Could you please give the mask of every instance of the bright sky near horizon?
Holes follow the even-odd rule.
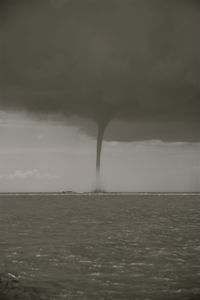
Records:
[[[0,149],[0,192],[21,192],[64,191],[68,190],[79,191],[90,191],[94,188],[95,182],[95,169],[96,141],[94,136],[88,136],[77,127],[59,121],[35,120],[21,113],[9,113],[1,112],[0,129],[1,140]],[[148,191],[163,192],[167,191],[174,192],[200,192],[200,143],[188,143],[178,142],[174,143],[164,142],[157,140],[149,140],[151,141],[129,142],[122,142],[104,141],[102,156],[102,177],[103,185],[107,191]],[[114,125],[110,124],[107,130],[108,134]]]

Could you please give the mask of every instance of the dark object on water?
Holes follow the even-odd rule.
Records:
[[[0,274],[0,299],[3,300],[37,300],[42,299],[40,294],[39,296],[39,291],[32,287],[24,286],[22,282],[19,279],[19,277],[11,273],[6,273],[4,274]]]

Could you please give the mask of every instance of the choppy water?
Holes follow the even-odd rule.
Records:
[[[122,299],[133,300],[196,300],[200,299],[200,195],[165,195],[95,196],[71,196],[13,195],[0,198],[0,266],[2,271],[8,271],[18,274],[29,284],[46,288],[48,299],[112,300]]]

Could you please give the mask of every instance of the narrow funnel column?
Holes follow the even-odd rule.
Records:
[[[107,123],[108,122],[103,122],[105,123],[99,123],[98,126],[97,142],[96,155],[96,187],[95,191],[97,191],[97,192],[102,190],[101,183],[100,173],[101,161],[101,154],[103,139],[104,134]]]

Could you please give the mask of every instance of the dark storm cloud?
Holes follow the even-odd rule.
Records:
[[[63,1],[59,0],[21,1],[1,1],[1,29],[2,33],[1,66],[1,85],[2,95],[0,99],[0,109],[24,110],[37,113],[59,112],[66,116],[76,115],[88,119],[92,119],[101,124],[105,124],[114,118],[144,124],[142,128],[147,128],[149,123],[151,128],[155,128],[154,135],[156,139],[179,140],[200,140],[198,135],[200,122],[200,42],[199,38],[200,26],[200,5],[198,1],[188,0],[112,0],[73,0]],[[145,135],[139,128],[135,138],[152,138],[152,133],[147,129]],[[115,133],[113,139],[124,139],[122,134]],[[171,130],[170,122],[178,126],[179,130]]]

